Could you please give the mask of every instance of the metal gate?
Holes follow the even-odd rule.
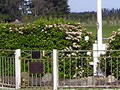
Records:
[[[28,88],[39,89],[37,88],[43,89],[52,90],[53,84],[53,70],[52,65],[53,67],[52,51],[42,50],[27,50],[25,51],[21,51],[21,60],[20,58],[21,62],[21,88]]]
[[[0,53],[0,87],[3,88],[15,88],[17,89],[22,88],[26,89],[30,88],[31,89],[35,89],[52,90],[53,86],[53,66],[52,51],[42,50],[29,50],[23,51],[19,49],[15,50],[1,50]]]
[[[98,62],[97,69],[97,73],[96,77],[93,73],[93,63],[94,65],[93,58],[94,58],[92,53],[94,52],[91,50],[72,51],[65,51],[59,50],[58,53],[58,61],[57,59],[58,67],[58,88],[84,88],[82,87],[87,88],[120,88],[120,55],[119,57],[120,51],[118,50],[109,50],[105,52],[108,54],[98,57],[100,58],[98,58],[100,62]],[[116,55],[117,54],[119,55],[115,56],[113,56]],[[110,55],[108,55],[109,53]],[[113,55],[112,54],[115,54]]]
[[[4,51],[6,50],[2,51],[4,50],[0,51],[0,87],[15,88],[15,58],[14,51],[10,51],[8,50]]]

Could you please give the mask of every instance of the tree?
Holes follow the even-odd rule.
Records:
[[[49,2],[49,5],[48,2],[49,1],[43,0],[32,0],[32,12],[35,16],[42,15],[44,16],[45,15],[51,12],[52,12],[52,6],[53,8],[52,2]]]
[[[3,20],[10,21],[12,21],[16,19],[16,18],[20,18],[21,14],[20,10],[19,9],[19,5],[22,4],[20,3],[24,1],[22,0],[1,0],[0,5],[0,16],[3,16],[0,18],[3,18]],[[5,17],[6,16],[8,17]]]
[[[32,0],[32,9],[33,7],[32,11],[35,16],[42,15],[44,16],[54,14],[60,15],[61,14],[68,14],[69,12],[69,8],[67,7],[69,7],[67,3],[67,0]]]
[[[22,15],[25,15],[32,14],[32,11],[30,7],[32,2],[30,1],[32,0],[25,0],[20,4],[19,8],[21,11]]]
[[[55,9],[56,13],[61,14],[68,14],[69,12],[69,8],[68,3],[67,5],[68,0],[53,0],[53,2]]]

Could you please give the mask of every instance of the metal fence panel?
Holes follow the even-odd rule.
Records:
[[[39,51],[41,50],[29,50],[27,51],[22,51],[21,62],[21,76],[22,82],[21,87],[24,88],[37,88],[35,89],[39,88],[44,89],[42,88],[52,89],[53,85],[53,74],[52,76],[53,71],[52,68],[53,66],[52,51],[43,50]]]
[[[89,88],[87,87],[93,88],[97,88],[95,87],[102,88],[120,88],[120,51],[118,50],[106,50],[106,54],[99,57],[97,57],[99,61],[97,65],[97,72],[96,76],[92,73],[94,73],[93,63],[94,65],[93,58],[93,50],[84,50],[66,51],[58,50],[56,56],[57,61],[58,73],[56,71],[56,74],[58,74],[58,88],[65,87],[71,87],[75,88],[80,87]],[[21,51],[21,58],[20,56],[21,64],[21,80],[22,82],[20,87],[22,88],[29,89],[27,88],[38,89],[53,89],[53,51],[41,50],[27,50],[25,51]],[[10,52],[11,51],[5,51],[0,53],[0,87],[8,87],[15,88],[15,58],[14,51]]]
[[[106,55],[102,55],[99,57],[98,58],[99,61],[97,65],[97,73],[96,77],[93,73],[93,63],[94,65],[93,58],[94,58],[92,54],[93,52],[92,50],[70,51],[63,51],[59,50],[58,53],[58,69],[59,83],[58,87],[75,87],[89,87],[96,88],[94,87],[109,88],[120,87],[120,60],[119,62],[120,58],[119,56],[114,56],[109,53],[115,53],[113,54],[120,52],[120,51],[112,50],[110,50],[106,51]]]
[[[0,87],[7,87],[14,88],[15,86],[15,64],[14,51],[2,51],[0,54]]]

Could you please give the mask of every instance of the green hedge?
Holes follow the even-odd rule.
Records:
[[[91,34],[87,32],[83,29],[79,23],[69,22],[71,21],[65,21],[62,19],[41,19],[43,18],[39,19],[39,20],[29,24],[25,25],[17,25],[5,23],[1,23],[0,26],[0,49],[17,49],[19,48],[23,50],[29,50],[33,49],[48,50],[57,49],[62,50],[66,48],[66,47],[73,46],[73,44],[74,42],[80,45],[81,48],[79,49],[85,49],[83,50],[90,49],[91,49],[92,43],[93,43]],[[69,32],[82,32],[81,38],[78,38],[79,40],[76,39],[79,34],[75,34],[71,36],[77,40],[67,39],[65,38],[70,36],[70,34],[65,33],[68,31]],[[90,39],[87,43],[84,39],[85,36],[89,36],[90,38]],[[74,36],[75,35],[77,36]]]
[[[114,30],[109,38],[109,42],[107,43],[108,47],[107,49],[111,51],[106,51],[108,52],[104,55],[103,56],[101,60],[101,64],[100,62],[101,65],[101,69],[103,70],[104,73],[105,71],[107,76],[112,74],[113,75],[117,78],[120,79],[120,74],[119,70],[120,66],[120,50],[119,52],[120,48],[120,28],[119,30],[115,32]]]
[[[29,50],[51,50],[55,49],[67,51],[76,50],[91,50],[94,40],[92,36],[92,33],[88,32],[82,27],[80,23],[76,22],[69,21],[65,21],[62,19],[54,19],[50,18],[49,20],[44,18],[45,19],[41,18],[40,19],[32,23],[30,23],[26,25],[18,25],[5,23],[1,23],[0,26],[0,49],[8,49],[12,50],[16,49]],[[74,65],[76,61],[76,59],[72,59],[71,65],[72,67],[71,72],[72,76],[71,78],[75,76],[75,75],[79,75],[78,73],[81,71],[86,71],[81,73],[85,76],[87,75],[86,69],[87,71],[87,67],[92,68],[89,64],[90,59],[83,59],[83,65],[84,65],[81,70],[80,63],[81,65],[81,59],[77,59],[78,65],[75,67]],[[68,59],[64,61],[61,59],[59,59],[60,61],[60,69],[59,67],[60,73],[60,77],[64,77],[63,66],[64,62],[66,63],[65,69],[66,67],[66,69],[70,67],[69,64],[69,58]],[[83,56],[87,56],[87,52],[85,52],[81,54],[74,53],[73,57]],[[92,69],[89,69],[89,75],[93,73]],[[69,69],[66,76],[66,78],[69,78]],[[64,56],[68,56],[69,57],[69,53],[64,53]],[[77,72],[76,74],[75,68],[78,68]]]

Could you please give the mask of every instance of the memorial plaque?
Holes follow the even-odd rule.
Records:
[[[32,59],[40,59],[40,51],[32,51]]]
[[[34,73],[39,74],[43,73],[43,63],[41,62],[30,62],[29,65],[29,69],[31,73]]]

